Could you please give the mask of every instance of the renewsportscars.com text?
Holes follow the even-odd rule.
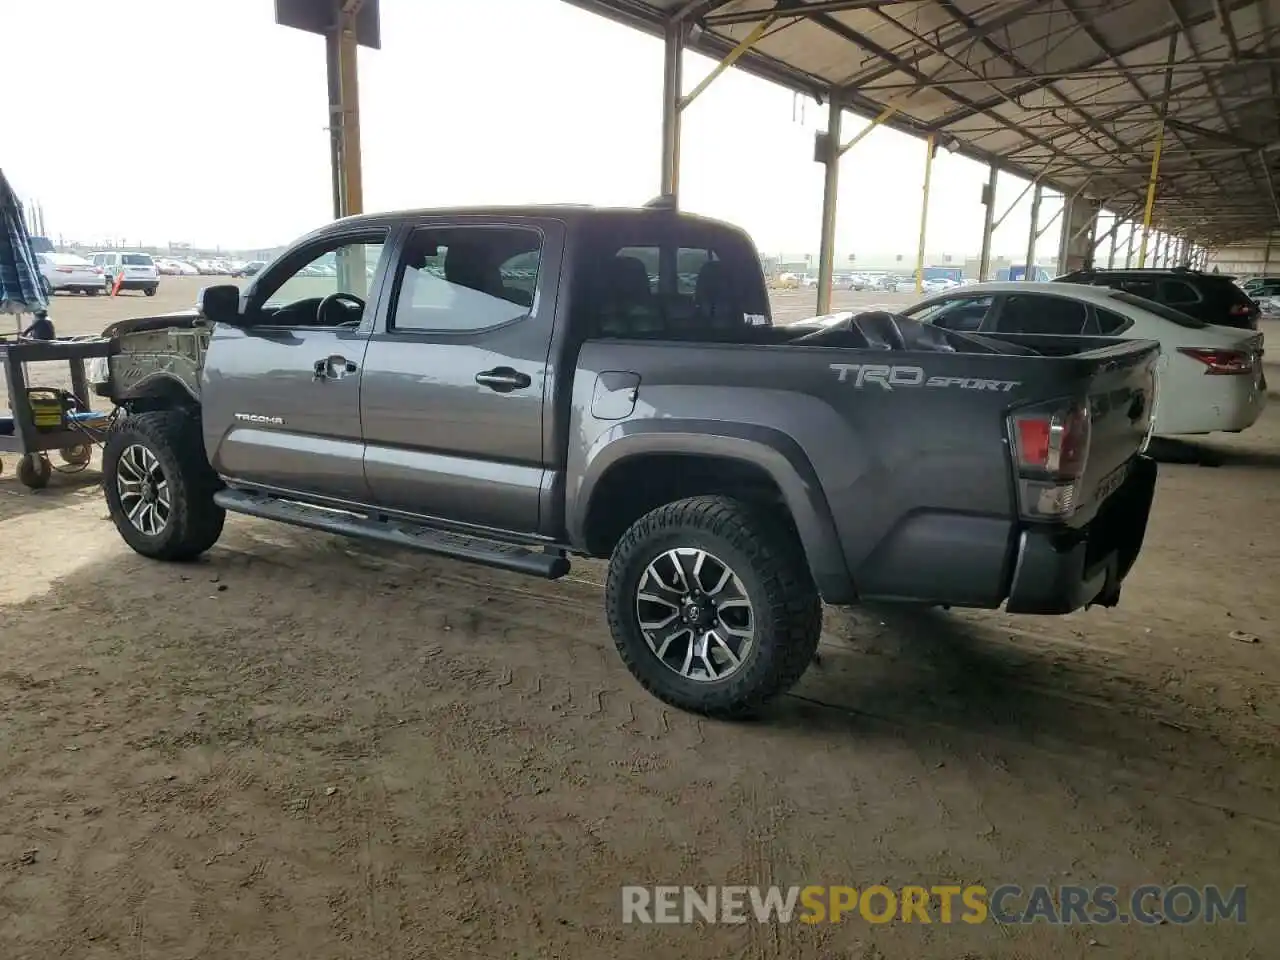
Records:
[[[627,886],[622,888],[623,923],[662,924],[720,923],[838,923],[855,920],[872,924],[905,923],[980,924],[992,921],[1007,925],[1045,923],[1054,925],[1135,923],[1145,925],[1231,922],[1246,923],[1246,887],[1231,887],[1148,884],[1124,891],[1113,885],[997,886],[990,889],[981,885],[887,886],[770,886]]]

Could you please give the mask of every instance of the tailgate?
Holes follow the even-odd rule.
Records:
[[[1090,443],[1084,472],[1076,491],[1075,520],[1086,523],[1101,504],[1122,485],[1137,453],[1145,448],[1153,423],[1158,394],[1157,364],[1159,357],[1159,345],[1149,341],[1138,341],[1112,351],[1113,355],[1100,358],[1098,366],[1087,386],[1087,399],[1091,422]]]

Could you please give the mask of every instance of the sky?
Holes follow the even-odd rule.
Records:
[[[274,24],[273,0],[0,0],[0,35],[24,41],[5,45],[6,75],[29,78],[25,96],[6,103],[5,129],[32,132],[0,141],[0,164],[21,196],[41,202],[51,238],[161,245],[171,241],[246,250],[283,244],[332,218],[323,39]],[[554,0],[382,0],[382,49],[359,51],[365,210],[494,203],[559,202],[635,205],[659,192],[662,42]],[[718,79],[683,115],[681,207],[743,225],[766,254],[817,252],[823,169],[813,159],[813,134],[826,126],[826,107],[733,69]],[[914,262],[919,228],[925,155],[924,142],[882,127],[845,155],[841,165],[837,247],[840,252],[900,253]],[[975,256],[981,239],[984,166],[940,150],[932,167],[927,250]],[[993,237],[993,252],[1023,259],[1031,220],[1029,195],[1009,215]],[[996,196],[998,213],[1013,203],[1026,182],[1002,174]],[[712,61],[686,53],[686,91],[711,71]],[[1055,222],[1036,246],[1040,258],[1055,256],[1060,232]],[[1042,205],[1042,224],[1061,207],[1060,199],[1049,193]],[[846,113],[843,134],[850,138],[867,121]]]

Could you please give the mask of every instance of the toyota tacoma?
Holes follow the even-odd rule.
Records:
[[[962,334],[880,312],[774,326],[756,248],[741,230],[656,204],[635,210],[545,207],[404,212],[343,218],[301,239],[247,284],[206,287],[194,312],[122,322],[108,329],[115,351],[97,376],[96,390],[123,409],[104,451],[104,492],[116,527],[135,552],[160,560],[190,560],[215,545],[229,511],[555,579],[575,557],[608,558],[605,610],[617,650],[638,681],[664,702],[721,717],[750,713],[791,686],[814,658],[826,604],[900,601],[1053,615],[1093,604],[1113,606],[1142,545],[1157,469],[1143,453],[1152,420],[1158,344],[1107,338]]]

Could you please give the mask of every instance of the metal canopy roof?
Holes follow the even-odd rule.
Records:
[[[1096,198],[1121,215],[1142,210],[1162,115],[1165,131],[1153,223],[1207,244],[1257,239],[1280,227],[1280,0],[589,0],[567,1],[654,34],[678,20],[690,26],[687,47],[720,59],[769,17],[776,17],[737,66],[824,101],[833,94],[868,117],[897,105],[887,125],[919,135],[936,134],[940,143],[960,153],[1063,190]]]

